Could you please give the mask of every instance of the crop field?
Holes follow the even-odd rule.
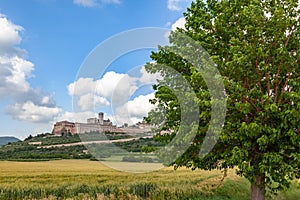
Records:
[[[197,170],[193,171],[184,168],[174,171],[173,168],[164,168],[157,171],[146,173],[129,173],[117,171],[106,166],[100,162],[85,160],[55,160],[57,161],[37,162],[22,162],[0,161],[0,199],[98,199],[102,200],[107,199],[189,199],[206,199],[210,200],[237,199],[249,199],[250,194],[249,189],[250,185],[248,181],[240,177],[235,175],[234,170],[229,170],[227,175],[222,183],[223,172],[219,171],[207,171]],[[300,183],[295,181],[289,191],[282,193],[276,198],[270,196],[269,199],[288,199],[293,200],[300,199]]]

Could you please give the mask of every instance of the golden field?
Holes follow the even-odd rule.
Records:
[[[250,185],[247,180],[236,175],[234,170],[229,170],[227,176],[223,182],[220,182],[224,174],[220,171],[207,171],[197,170],[193,171],[184,168],[174,171],[173,168],[164,168],[157,171],[145,173],[130,173],[118,171],[110,168],[99,162],[86,160],[55,160],[57,161],[35,162],[22,162],[0,161],[0,199],[213,199],[249,199],[249,189]],[[299,183],[295,182],[291,190],[283,193],[273,199],[298,199],[300,194],[299,189]]]

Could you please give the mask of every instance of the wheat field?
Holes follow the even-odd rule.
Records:
[[[102,199],[209,199],[213,200],[218,199],[249,199],[249,189],[250,185],[248,181],[236,175],[234,170],[229,170],[225,179],[222,183],[223,172],[215,170],[213,171],[192,170],[183,168],[175,171],[170,167],[147,173],[132,173],[117,171],[106,166],[100,162],[85,160],[55,160],[57,161],[35,162],[22,162],[0,161],[0,199]],[[298,199],[299,191],[299,184],[297,184],[292,191],[280,195],[277,199]]]

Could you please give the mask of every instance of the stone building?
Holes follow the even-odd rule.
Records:
[[[52,131],[52,134],[59,135],[63,134],[64,133],[70,133],[75,134],[76,130],[75,127],[75,123],[67,121],[63,121],[55,123]]]
[[[105,120],[104,119],[104,113],[100,112],[98,115],[98,118],[91,118],[87,119],[87,123],[83,123],[75,122],[76,123],[65,121],[57,122],[54,126],[52,133],[56,135],[60,135],[63,133],[80,134],[92,132],[112,132],[117,130],[117,127],[114,125],[112,123],[109,119]]]

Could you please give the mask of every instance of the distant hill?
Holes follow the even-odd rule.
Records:
[[[16,142],[20,141],[18,138],[10,136],[0,136],[0,146],[2,146],[8,144],[10,142]]]

